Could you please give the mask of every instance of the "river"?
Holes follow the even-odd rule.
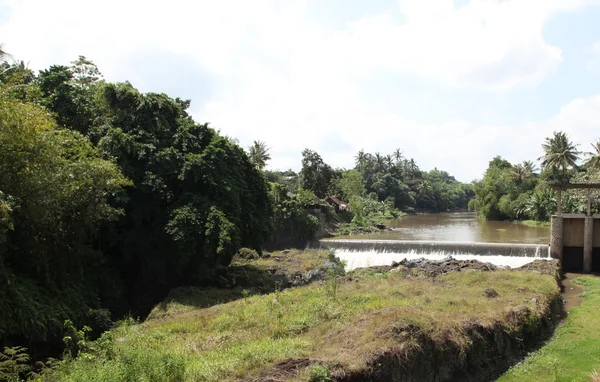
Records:
[[[462,212],[447,213],[407,216],[399,219],[386,221],[386,225],[389,229],[370,234],[338,237],[332,240],[321,240],[323,245],[335,248],[336,256],[345,261],[347,270],[377,265],[389,265],[396,261],[424,258],[432,260],[440,260],[449,255],[459,260],[477,260],[501,266],[519,267],[538,258],[549,259],[548,245],[550,240],[550,228],[531,226],[516,222],[487,221],[479,218],[474,213]]]
[[[350,239],[405,240],[434,241],[465,242],[510,243],[537,244],[548,244],[550,240],[550,231],[548,227],[539,227],[529,226],[518,222],[490,221],[477,218],[476,213],[464,212],[450,212],[435,214],[413,215],[385,222],[386,226],[393,230],[385,230],[371,234],[343,237]]]

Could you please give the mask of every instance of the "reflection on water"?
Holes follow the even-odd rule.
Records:
[[[386,226],[393,229],[365,235],[347,237],[347,238],[366,239],[399,240],[447,241],[458,242],[520,243],[547,244],[550,240],[550,231],[548,227],[531,227],[515,222],[489,221],[477,218],[475,213],[463,212],[446,213],[409,216],[394,220],[386,221]]]

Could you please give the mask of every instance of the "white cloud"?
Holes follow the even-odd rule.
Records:
[[[585,63],[587,69],[594,73],[600,73],[600,41],[593,44],[585,53],[587,54],[588,58]]]
[[[5,37],[5,49],[36,68],[71,61],[80,53],[94,60],[109,80],[129,80],[145,91],[161,91],[156,75],[167,75],[163,67],[171,65],[174,73],[183,70],[177,65],[184,60],[211,78],[214,88],[203,90],[206,102],[192,102],[192,112],[199,121],[210,121],[226,134],[238,137],[244,146],[256,139],[265,140],[272,148],[273,168],[299,168],[301,150],[306,147],[316,149],[332,165],[350,167],[356,150],[390,152],[398,146],[427,170],[437,165],[465,181],[480,175],[493,155],[501,154],[513,161],[529,159],[554,126],[579,129],[566,123],[575,120],[574,113],[595,110],[595,104],[577,108],[569,103],[552,122],[510,126],[478,125],[468,122],[469,116],[439,124],[430,124],[406,118],[393,107],[393,102],[380,102],[377,88],[368,82],[373,73],[412,75],[454,88],[501,93],[522,87],[533,87],[555,72],[562,62],[562,50],[544,40],[542,32],[548,19],[560,12],[576,10],[599,0],[472,0],[468,5],[456,8],[452,0],[402,0],[389,11],[349,21],[340,29],[312,21],[311,12],[318,11],[318,2],[307,0],[231,0],[209,1],[108,0],[96,3],[71,0],[21,0],[7,2],[13,8],[9,22],[0,26],[0,35]],[[180,77],[171,88],[183,91],[204,85]]]

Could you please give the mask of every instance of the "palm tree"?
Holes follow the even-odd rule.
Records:
[[[268,154],[269,149],[266,145],[266,143],[262,141],[254,141],[253,145],[249,147],[248,153],[250,161],[260,170],[261,170],[266,166],[266,162],[271,159],[269,152]]]
[[[551,169],[553,174],[564,177],[570,168],[577,168],[576,162],[578,161],[580,152],[577,149],[577,145],[572,143],[564,132],[554,132],[553,138],[545,138],[545,142],[542,146],[546,155],[538,159],[542,160],[541,164],[543,169]]]
[[[518,164],[513,166],[509,174],[509,178],[513,181],[518,185],[522,184],[531,178],[535,176],[536,169],[534,164],[530,161],[525,161],[521,164]]]
[[[591,144],[594,150],[593,152],[586,152],[585,155],[589,157],[588,158],[585,163],[585,166],[594,169],[600,169],[600,140],[597,140],[595,143]]]
[[[393,164],[393,162],[392,155],[386,155],[385,157],[385,161],[388,169],[392,168]]]
[[[518,165],[513,166],[510,173],[509,174],[509,178],[514,181],[517,185],[521,185],[524,181],[530,177],[530,176],[524,166],[520,164],[516,164]]]
[[[528,177],[536,176],[538,170],[535,164],[531,161],[527,161],[529,160],[522,162],[522,165],[524,169],[528,175]]]
[[[361,149],[357,154],[355,158],[356,167],[361,168],[364,162],[365,162],[366,156],[364,150]]]
[[[381,171],[384,167],[384,157],[378,152],[376,152],[375,155],[375,159],[378,170],[379,171]]]
[[[397,162],[401,162],[403,158],[403,152],[399,149],[395,149],[393,156],[396,161]]]

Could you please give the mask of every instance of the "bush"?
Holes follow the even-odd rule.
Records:
[[[254,260],[259,258],[260,257],[256,250],[251,249],[247,248],[243,247],[245,248],[240,248],[237,252],[235,256],[236,258],[248,260]]]

